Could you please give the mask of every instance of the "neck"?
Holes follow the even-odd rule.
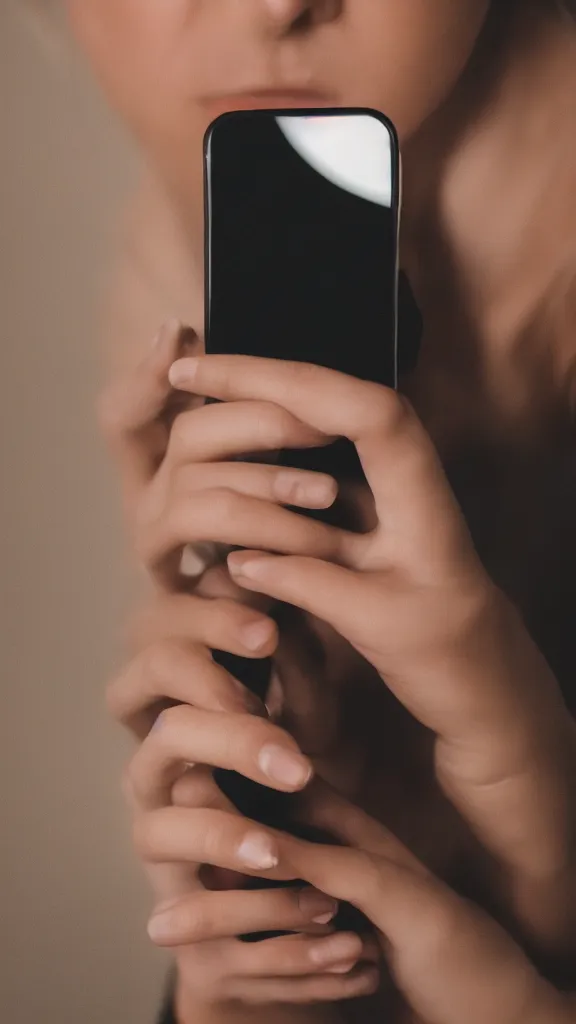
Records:
[[[491,423],[523,418],[527,405],[535,406],[528,378],[534,370],[543,402],[542,359],[548,360],[546,373],[558,376],[565,353],[552,353],[555,368],[550,365],[552,339],[533,330],[528,344],[526,334],[573,266],[573,240],[576,227],[573,178],[576,154],[576,31],[559,15],[545,14],[536,0],[523,0],[492,17],[456,94],[407,146],[405,153],[405,204],[403,226],[403,260],[424,312],[426,332],[421,375],[428,395],[434,391],[429,374],[443,375],[452,396],[448,407],[434,398],[434,408],[445,406],[446,416],[461,425],[461,418],[477,415],[486,422],[486,407],[476,407],[466,386],[454,388],[454,378],[471,387],[476,399],[488,385],[493,403]],[[454,395],[463,394],[461,416],[454,415]],[[434,432],[442,437],[444,427],[439,421]],[[426,417],[426,396],[419,396]],[[519,344],[522,349],[520,366],[516,360]]]

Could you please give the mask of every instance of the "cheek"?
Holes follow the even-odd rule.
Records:
[[[67,0],[68,13],[73,30],[111,102],[137,132],[146,135],[148,129],[156,120],[161,121],[174,106],[172,66],[190,7],[190,0],[172,0],[168,3],[157,0]]]
[[[191,70],[199,57],[191,46],[190,14],[197,11],[196,0],[67,0],[71,25],[112,107],[123,119],[160,171],[166,182],[185,197],[200,194],[202,186],[202,127],[189,100]]]
[[[394,121],[402,140],[412,135],[453,89],[473,51],[490,5],[489,0],[377,0],[356,0],[358,16],[353,28],[354,35],[340,56],[341,66],[346,67],[351,83],[350,93],[385,112]]]

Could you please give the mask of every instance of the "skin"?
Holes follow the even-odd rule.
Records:
[[[404,4],[373,5],[369,0],[353,0],[338,17],[338,4],[295,0],[250,0],[242,5],[233,0],[183,0],[167,5],[108,0],[68,0],[73,25],[115,107],[122,113],[164,179],[179,197],[183,208],[198,227],[201,210],[201,138],[212,116],[204,101],[210,96],[260,89],[317,88],[338,105],[386,106],[403,139],[411,135],[450,92],[470,55],[489,5],[483,0],[437,0],[433,8],[423,0],[409,0]],[[318,22],[302,33],[291,29],[306,13]]]
[[[233,939],[253,923],[293,921],[301,909],[277,894],[223,893],[249,871],[236,854],[246,827],[218,795],[201,767],[182,772],[183,763],[225,766],[263,782],[261,751],[275,744],[302,765],[294,740],[318,772],[401,840],[417,874],[425,863],[432,921],[450,919],[449,940],[470,932],[463,1005],[473,1006],[483,985],[498,994],[480,1018],[512,1023],[519,1011],[509,994],[527,969],[515,941],[525,944],[541,973],[534,972],[534,1020],[564,1020],[571,1009],[541,977],[572,962],[573,813],[567,789],[573,768],[573,729],[557,686],[571,678],[576,658],[565,617],[571,601],[573,550],[567,488],[566,452],[571,440],[571,207],[566,201],[573,162],[573,117],[565,99],[575,68],[573,34],[538,3],[494,8],[475,0],[405,0],[399,5],[357,0],[335,6],[297,0],[216,0],[166,5],[120,0],[69,0],[70,16],[106,90],[147,152],[194,253],[200,241],[200,139],[211,115],[205,96],[256,87],[319,87],[335,103],[380,107],[395,120],[404,146],[406,189],[403,256],[428,325],[419,371],[404,387],[418,413],[380,389],[358,396],[357,383],[297,369],[281,379],[269,364],[218,363],[178,364],[171,382],[193,398],[184,413],[167,376],[176,356],[202,347],[169,326],[152,351],[113,383],[102,404],[102,422],[121,467],[126,505],[139,557],[157,583],[158,596],[139,631],[137,658],[110,688],[112,710],[143,740],[126,780],[140,848],[160,900],[187,899],[197,923],[155,939],[178,947],[180,1019],[244,1020],[239,1004],[336,1002],[370,991],[372,942],[363,936],[344,974],[311,971],[311,936],[319,937],[316,923],[302,920],[302,936],[269,948],[266,963]],[[281,477],[273,467],[231,464],[231,455],[262,449],[263,421],[276,447],[318,443],[328,434],[348,434],[365,454],[372,488],[370,531],[362,542],[294,518],[281,504],[327,507],[335,494],[332,481]],[[378,861],[368,895],[362,885],[367,856],[333,865],[334,852],[318,850],[318,860],[282,840],[276,854],[304,879],[364,908],[381,935],[406,1006],[420,1019],[450,1022],[452,1010],[420,986],[403,957],[422,929],[417,901],[400,942],[383,908],[389,893]],[[211,647],[257,657],[275,653],[282,697],[269,722],[207,658]],[[209,542],[282,552],[279,560],[232,558],[187,595],[175,569],[183,545]],[[507,938],[454,902],[460,889],[470,893],[506,926]],[[288,601],[302,612],[281,640],[266,613],[271,601]],[[212,894],[202,889],[198,865],[207,861],[217,867]],[[449,958],[444,958],[438,993],[456,991]],[[169,710],[160,730],[147,731],[166,701],[188,705]],[[431,974],[435,951],[424,947],[418,971]],[[502,987],[485,968],[496,956],[503,964]],[[260,627],[260,646],[246,646],[244,627]],[[521,610],[555,671],[535,646],[514,606]],[[204,410],[197,399],[207,394],[230,404]],[[517,138],[528,109],[534,136]],[[455,493],[471,525],[476,551],[454,500]],[[392,889],[414,900],[397,874]],[[174,843],[184,827],[187,838],[175,857]],[[228,924],[214,942],[214,920]],[[230,762],[231,735],[241,750]],[[544,197],[546,217],[533,218]],[[323,673],[313,658],[320,644]]]

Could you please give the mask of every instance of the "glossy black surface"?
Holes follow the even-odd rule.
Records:
[[[206,136],[206,348],[209,353],[244,354],[310,362],[394,387],[397,382],[397,269],[398,158],[395,132],[383,116],[377,115],[390,135],[392,207],[386,207],[357,196],[336,185],[314,170],[292,147],[276,122],[277,111],[234,113],[217,119]],[[216,771],[217,784],[245,815],[314,840],[327,840],[302,829],[295,820],[292,797],[269,790],[231,772]],[[342,480],[363,476],[354,447],[344,440],[323,449],[281,453],[284,464],[328,472]],[[215,659],[263,699],[265,695],[271,662],[255,662],[216,652]],[[284,111],[287,116],[310,116],[313,112]],[[343,111],[321,111],[317,114],[342,116]],[[251,936],[252,942],[265,936]]]

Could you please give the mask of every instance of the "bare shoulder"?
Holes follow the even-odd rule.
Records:
[[[195,326],[200,325],[202,313],[201,282],[199,273],[176,214],[165,192],[151,174],[147,174],[141,181],[124,214],[119,226],[117,252],[112,265],[104,316],[104,369],[107,377],[118,375],[128,370],[137,363],[162,323],[169,318],[175,317]]]

